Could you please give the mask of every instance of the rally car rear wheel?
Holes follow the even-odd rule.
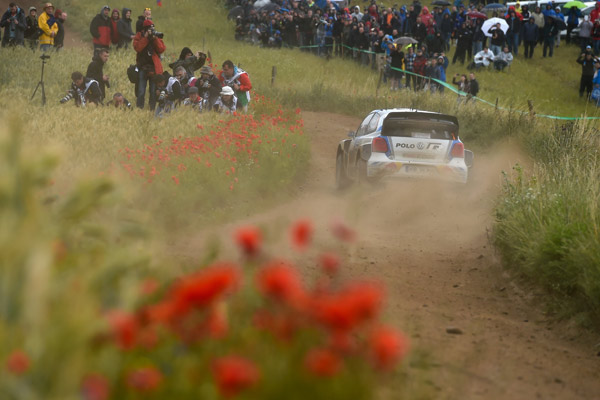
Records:
[[[347,172],[343,160],[343,154],[339,151],[336,157],[336,170],[335,181],[336,189],[340,190],[345,188],[349,185],[350,181],[347,176]]]

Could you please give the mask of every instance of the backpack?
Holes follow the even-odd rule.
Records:
[[[138,69],[136,65],[137,64],[131,64],[127,69],[127,75],[130,82],[134,84],[138,83],[139,78]]]

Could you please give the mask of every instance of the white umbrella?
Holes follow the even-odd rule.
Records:
[[[508,24],[505,19],[495,17],[485,20],[481,28],[486,37],[491,37],[492,35],[493,34],[487,32],[490,30],[491,26],[492,27],[499,23],[500,23],[500,27],[505,35],[509,28]]]

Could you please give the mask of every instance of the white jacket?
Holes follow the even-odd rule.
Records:
[[[475,54],[474,58],[474,62],[477,64],[482,64],[487,67],[493,61],[495,57],[494,53],[490,50],[488,48],[487,52],[485,49]]]

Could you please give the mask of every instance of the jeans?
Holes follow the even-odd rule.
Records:
[[[151,110],[154,110],[156,105],[156,86],[153,80],[147,76],[149,72],[140,69],[138,77],[137,94],[137,99],[136,104],[138,108],[143,109],[144,107],[146,90],[146,86],[148,83],[149,97],[149,106]]]
[[[497,45],[490,44],[489,48],[494,54],[496,56],[502,51],[501,47]]]
[[[594,40],[593,43],[593,47],[594,53],[596,56],[600,54],[600,40]]]
[[[483,42],[479,41],[473,41],[472,48],[472,52],[473,54],[477,54],[478,52],[482,51]]]
[[[509,47],[509,51],[511,51],[515,56],[518,55],[519,38],[519,34],[517,33],[512,33],[508,35],[507,36],[507,46]]]
[[[552,36],[544,39],[543,53],[543,57],[546,57],[547,51],[548,49],[549,51],[549,57],[553,57],[554,43],[554,39],[556,39]]]
[[[51,44],[41,44],[40,46],[40,50],[43,52],[54,49],[54,46]]]
[[[524,44],[524,52],[525,58],[532,58],[534,51],[534,49],[537,43],[536,41],[525,41]]]

